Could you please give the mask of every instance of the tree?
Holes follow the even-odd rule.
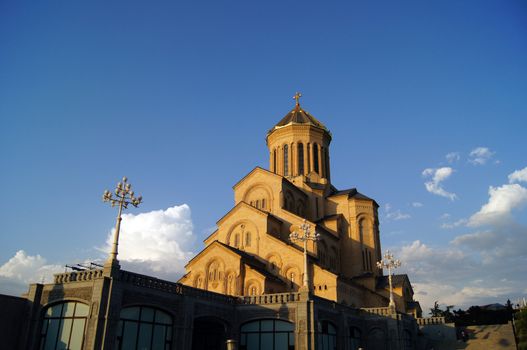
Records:
[[[516,320],[515,324],[518,350],[527,350],[527,308],[522,308],[515,316]]]

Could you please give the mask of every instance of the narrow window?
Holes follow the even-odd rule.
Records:
[[[313,144],[313,159],[314,171],[318,173],[319,173],[319,162],[318,155],[319,157],[318,150],[318,146],[317,144]]]
[[[247,247],[251,245],[251,234],[250,232],[246,232],[246,242],[245,244]]]
[[[284,145],[284,176],[288,176],[288,167],[289,149],[288,145]]]
[[[363,270],[366,270],[366,264],[365,253],[363,249],[362,252],[362,260]]]
[[[297,151],[298,157],[298,173],[299,175],[303,175],[304,171],[304,158],[303,145],[304,144],[300,143],[298,145],[298,153]]]
[[[273,152],[273,170],[276,174],[277,170],[276,168],[277,162],[277,156],[276,149],[274,149]]]
[[[265,199],[262,199],[262,209],[265,209]]]
[[[237,234],[235,235],[234,246],[237,247],[239,246],[239,234]]]

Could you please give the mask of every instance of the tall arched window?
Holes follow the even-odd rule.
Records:
[[[304,150],[303,145],[302,143],[298,143],[298,153],[297,151],[298,157],[298,175],[303,175],[304,173]]]
[[[319,169],[319,153],[318,146],[315,142],[315,144],[313,144],[313,161],[314,171],[320,174]]]
[[[247,247],[251,246],[251,234],[250,232],[246,232],[246,237],[245,246]]]
[[[289,172],[288,173],[289,157],[289,148],[287,144],[285,145],[284,146],[284,176],[288,176]]]
[[[353,350],[358,350],[361,346],[361,337],[362,333],[359,328],[355,327],[351,327],[350,330],[350,349]]]
[[[240,327],[240,350],[292,350],[295,348],[294,335],[294,326],[292,323],[280,320],[272,319],[264,319],[246,323]]]
[[[239,239],[239,234],[235,234],[234,241],[234,246],[237,248],[238,247],[240,242]]]
[[[331,323],[327,321],[322,321],[320,325],[319,331],[317,334],[317,341],[318,345],[317,349],[322,350],[337,350],[337,336],[336,327]]]
[[[277,164],[277,156],[276,149],[274,149],[273,152],[273,170],[276,174],[277,170],[276,168]]]
[[[172,318],[169,314],[154,308],[142,306],[122,308],[120,315],[120,319],[117,330],[116,349],[120,350],[159,349],[170,349],[172,342]]]
[[[41,344],[40,349],[48,350],[63,349],[72,349],[70,350],[82,349],[89,308],[88,305],[78,302],[63,302],[65,303],[56,304],[47,308],[45,312],[43,322],[41,334]]]

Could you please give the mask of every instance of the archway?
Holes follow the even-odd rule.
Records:
[[[192,342],[192,350],[226,350],[226,328],[224,323],[217,319],[211,318],[198,318],[194,320]]]

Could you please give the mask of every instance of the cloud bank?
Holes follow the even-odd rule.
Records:
[[[175,281],[183,274],[185,265],[194,254],[196,237],[193,232],[193,226],[190,207],[185,204],[165,209],[136,214],[124,214],[121,226],[118,257],[122,268],[135,272],[147,274]],[[29,283],[42,282],[51,282],[53,273],[59,273],[64,271],[64,264],[73,262],[56,262],[50,265],[45,258],[39,255],[29,255],[23,250],[19,250],[12,258],[0,266],[0,293],[18,295],[26,291]],[[112,244],[114,228],[107,235],[106,243],[99,250],[104,252],[102,259],[106,258]],[[98,261],[102,260],[92,257],[84,261]]]

